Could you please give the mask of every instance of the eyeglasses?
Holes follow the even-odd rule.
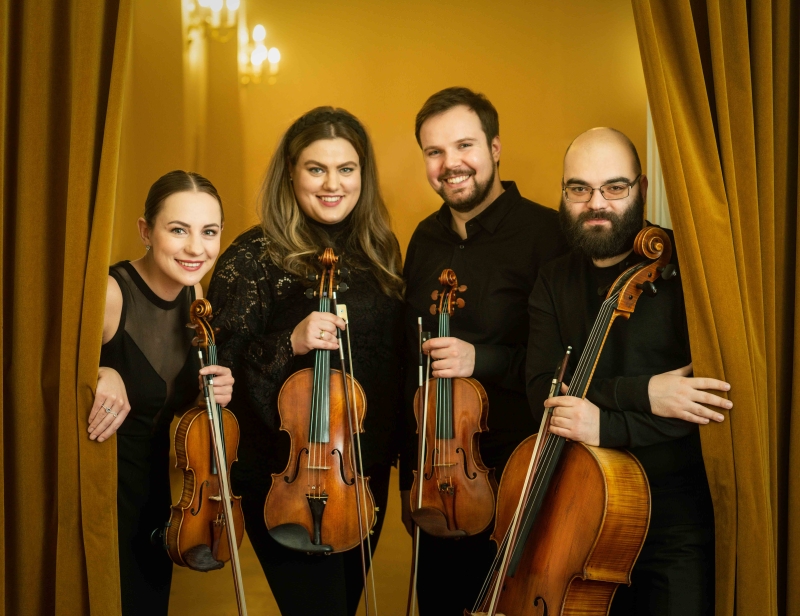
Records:
[[[599,190],[605,200],[617,200],[625,198],[629,196],[631,187],[635,185],[643,175],[641,173],[631,182],[618,181],[609,183],[596,188],[580,184],[569,184],[565,185],[562,180],[562,190],[567,200],[571,202],[589,202],[592,198],[594,191]]]

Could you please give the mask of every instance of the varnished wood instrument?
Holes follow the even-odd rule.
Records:
[[[230,470],[238,449],[239,437],[238,422],[229,410],[220,408],[214,397],[212,377],[204,376],[202,384],[206,407],[192,409],[183,415],[175,431],[176,466],[184,472],[184,486],[180,501],[172,507],[171,516],[164,533],[166,549],[174,563],[201,571],[222,568],[227,561],[231,562],[239,614],[245,616],[247,612],[238,552],[244,533],[244,523],[240,497],[233,496],[230,489]],[[198,333],[193,342],[199,347],[200,365],[217,364],[214,331],[207,320],[212,316],[210,303],[205,299],[196,299],[190,309],[192,325]]]
[[[494,515],[496,484],[493,469],[489,469],[483,464],[479,449],[479,434],[487,431],[488,399],[483,386],[473,378],[438,378],[426,380],[424,390],[418,390],[414,400],[419,438],[419,457],[411,492],[411,514],[414,521],[424,532],[437,537],[456,538],[477,534],[487,528]],[[459,285],[455,273],[450,269],[445,269],[438,280],[444,288],[433,292],[432,297],[439,304],[431,306],[432,314],[439,314],[439,337],[450,337],[450,319],[457,307],[463,307],[465,301],[457,295],[467,289]]]
[[[503,616],[607,615],[618,584],[630,584],[630,574],[646,537],[650,513],[650,494],[646,476],[636,457],[624,450],[595,447],[567,440],[548,431],[551,410],[546,408],[539,433],[523,441],[512,455],[504,471],[499,491],[495,528],[492,537],[499,545],[498,555],[474,609],[464,614]],[[624,271],[610,288],[569,385],[568,395],[585,398],[610,327],[617,318],[630,318],[641,294],[655,295],[654,280],[675,274],[669,263],[673,249],[666,233],[658,227],[646,227],[635,237],[634,251],[647,259]]]
[[[288,377],[277,398],[282,430],[288,432],[291,440],[290,457],[283,472],[272,475],[273,481],[265,503],[265,523],[272,537],[286,547],[311,554],[326,554],[345,551],[360,546],[376,522],[375,503],[367,479],[358,471],[356,433],[362,432],[367,400],[362,388],[352,376],[331,368],[331,351],[316,349],[314,368],[301,370]],[[319,312],[331,312],[334,295],[337,289],[335,266],[337,258],[328,247],[320,259],[325,269],[319,277],[318,290],[308,295],[319,298]]]

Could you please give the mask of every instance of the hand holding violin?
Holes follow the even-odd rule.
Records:
[[[98,378],[94,403],[90,412],[88,432],[90,440],[104,441],[116,432],[125,419],[131,408],[128,399],[124,382],[118,372],[111,368],[101,366],[98,371]]]
[[[339,348],[336,332],[337,328],[344,330],[346,325],[343,319],[331,313],[314,311],[296,326],[291,335],[291,341],[294,355],[304,355],[314,349],[335,350]]]
[[[446,378],[471,377],[474,371],[475,361],[475,346],[455,337],[437,337],[426,341],[423,345],[423,352],[430,355],[433,360],[431,367],[433,378]]]
[[[213,376],[213,388],[215,400],[220,406],[224,407],[230,402],[232,395],[234,380],[230,368],[218,365],[207,365],[198,372],[201,376]],[[204,405],[204,401],[200,401]]]

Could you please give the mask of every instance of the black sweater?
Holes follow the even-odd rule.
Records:
[[[648,387],[651,376],[682,367],[692,362],[680,276],[655,282],[658,290],[656,297],[642,296],[629,320],[617,319],[611,328],[586,397],[600,408],[600,446],[626,448],[639,459],[649,479],[652,496],[652,525],[659,526],[704,521],[710,513],[710,503],[697,425],[677,419],[662,418],[651,414]],[[540,420],[554,370],[570,344],[573,348],[565,383],[574,371],[609,287],[622,272],[642,258],[633,253],[619,265],[599,269],[579,251],[573,251],[543,267],[529,301],[530,327],[527,368],[528,397],[537,425]],[[678,264],[673,250],[673,264]]]
[[[232,400],[228,406],[240,423],[239,461],[233,466],[234,480],[241,489],[267,492],[271,483],[271,474],[285,468],[289,453],[289,435],[280,431],[277,398],[284,381],[297,370],[314,367],[315,351],[294,357],[290,337],[296,325],[319,307],[319,299],[308,299],[303,292],[314,283],[283,271],[264,255],[266,240],[260,227],[254,227],[239,236],[219,259],[210,285],[208,297],[214,312],[213,325],[218,328],[219,363],[230,367],[235,380]],[[366,393],[367,410],[361,442],[365,467],[393,462],[397,454],[396,428],[402,393],[402,301],[384,295],[371,271],[355,268],[344,254],[338,264],[350,267],[349,289],[339,295],[339,304],[346,304],[350,322],[354,374]],[[347,222],[329,227],[333,248],[348,231]],[[339,370],[338,352],[332,352],[331,367]]]

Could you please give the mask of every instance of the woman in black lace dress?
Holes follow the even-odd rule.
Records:
[[[281,431],[276,399],[285,380],[297,370],[314,366],[314,349],[337,349],[336,328],[344,328],[344,322],[333,314],[317,312],[319,299],[308,299],[304,293],[311,284],[307,274],[321,271],[317,258],[326,247],[333,247],[341,265],[350,269],[349,288],[338,300],[347,305],[351,334],[354,375],[366,392],[367,412],[361,441],[364,465],[379,512],[371,542],[373,550],[377,543],[386,507],[390,466],[396,458],[395,430],[401,397],[402,301],[401,257],[378,186],[373,149],[363,126],[347,111],[322,106],[302,116],[288,129],[270,163],[260,197],[262,224],[241,234],[219,259],[209,290],[220,353],[220,363],[231,367],[238,386],[229,406],[240,422],[242,436],[237,464],[233,467],[234,489],[242,494],[246,528],[283,616],[321,614],[336,616],[355,613],[362,590],[360,549],[326,556],[314,556],[284,548],[269,536],[264,520],[264,503],[271,484],[271,474],[283,471],[289,456],[289,436]]]
[[[194,332],[187,327],[191,302],[202,295],[200,280],[212,267],[220,250],[220,235],[223,223],[221,199],[213,185],[200,175],[176,170],[157,179],[146,196],[144,216],[137,221],[146,252],[142,258],[112,265],[108,280],[101,356],[95,400],[89,416],[89,438],[102,442],[117,433],[118,486],[117,495],[119,555],[122,609],[123,616],[167,615],[173,564],[164,549],[150,540],[153,529],[161,529],[169,517],[171,500],[169,478],[170,423],[175,413],[193,406],[198,397],[198,374],[214,374],[216,401],[224,405],[230,400],[233,380],[227,367],[207,366],[201,370],[191,344]]]

